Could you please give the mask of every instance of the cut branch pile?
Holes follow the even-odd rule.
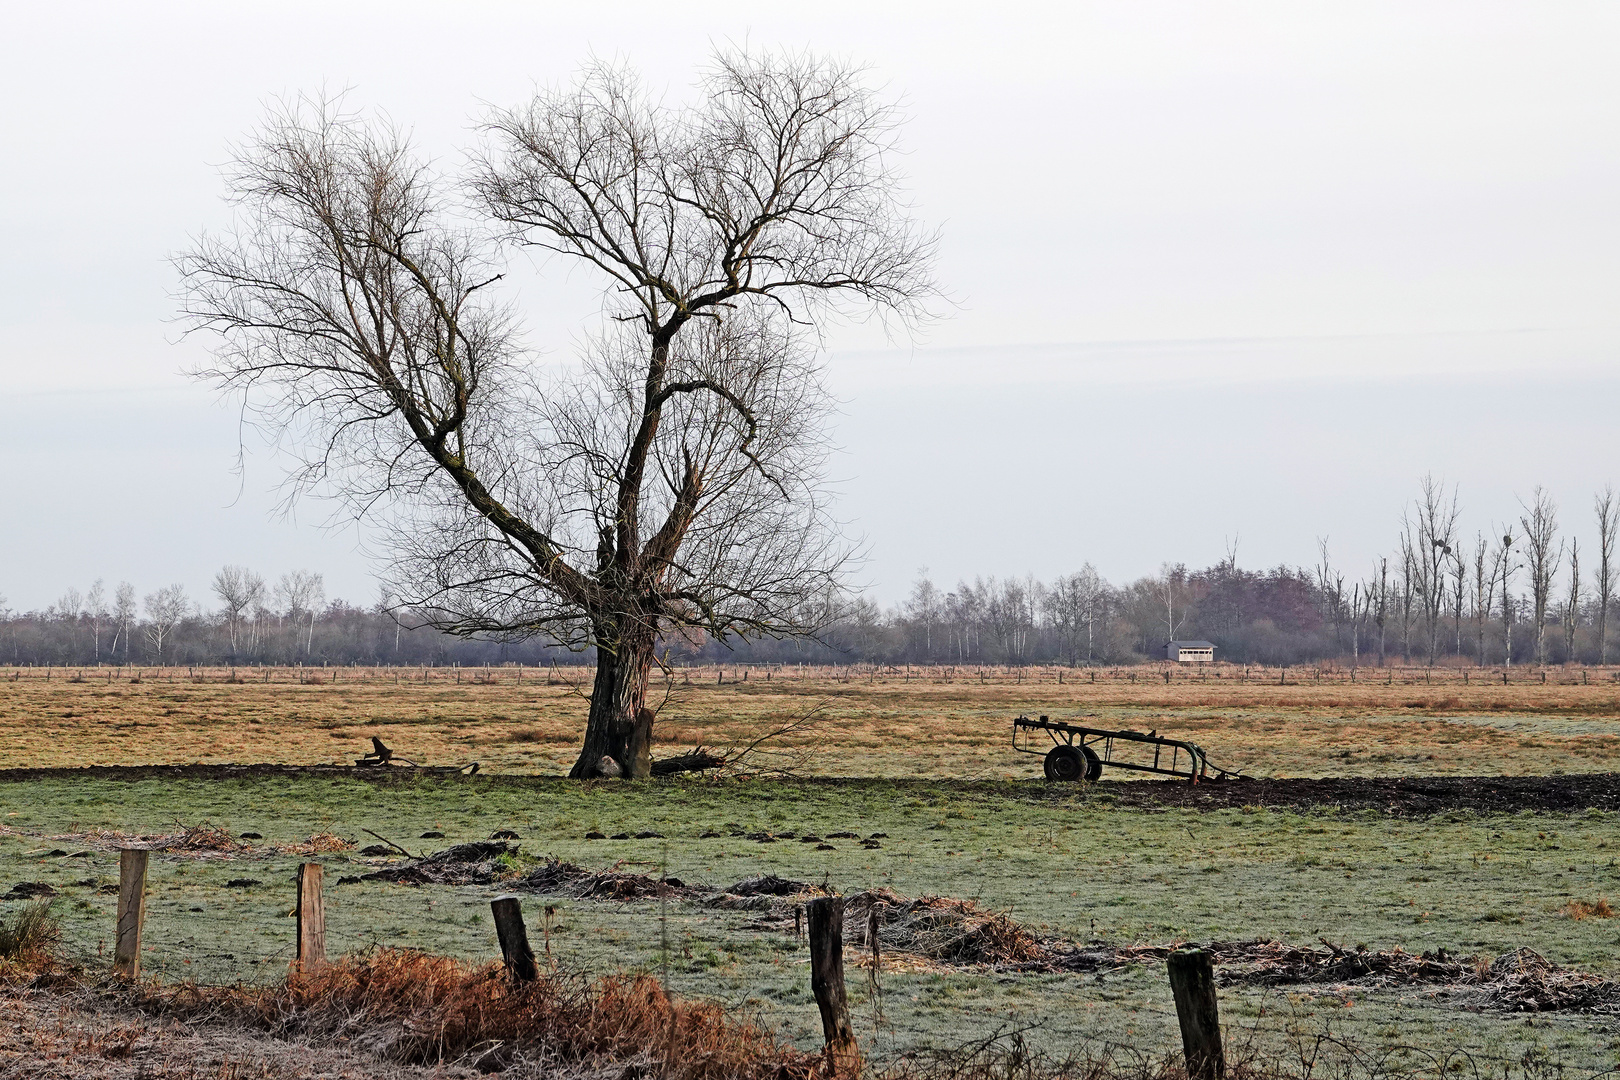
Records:
[[[872,912],[877,914],[880,949],[917,954],[943,963],[969,965],[1000,965],[1022,963],[1043,957],[1047,947],[1004,912],[986,910],[971,901],[937,896],[907,898],[885,887],[848,896],[845,905],[845,939],[871,945],[868,936]]]
[[[1476,1003],[1481,1007],[1522,1012],[1565,1010],[1614,1014],[1620,1013],[1620,984],[1594,974],[1558,967],[1530,948],[1521,948],[1497,958],[1490,966],[1480,988]]]
[[[361,881],[382,881],[415,885],[475,885],[492,883],[502,876],[504,868],[497,863],[504,856],[515,856],[519,849],[517,844],[493,841],[482,841],[456,845],[434,854],[358,876],[341,878],[339,884]]]
[[[616,867],[601,871],[591,872],[565,861],[553,859],[519,880],[511,883],[513,887],[544,893],[558,893],[578,898],[609,900],[631,900],[653,898],[694,898],[708,891],[700,888],[689,888],[676,878],[657,878],[642,874],[622,871]]]

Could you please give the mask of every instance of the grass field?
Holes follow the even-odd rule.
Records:
[[[1039,760],[1009,752],[1010,718],[1022,712],[1174,734],[1198,742],[1218,765],[1257,776],[1550,774],[1620,769],[1620,687],[1610,678],[1501,685],[1479,678],[1464,686],[1449,672],[1441,684],[1424,684],[1421,671],[1387,686],[1378,681],[1277,684],[1275,674],[1247,682],[1151,679],[1058,682],[1051,670],[1022,682],[1003,672],[950,676],[794,677],[793,670],[754,673],[747,682],[709,669],[680,673],[654,733],[662,748],[736,746],[794,718],[816,715],[819,722],[776,745],[812,752],[804,771],[823,776],[912,776],[1001,779],[1039,775]],[[191,762],[349,763],[379,735],[400,753],[424,764],[460,764],[471,760],[502,773],[557,773],[571,766],[583,727],[582,689],[529,670],[526,682],[498,668],[488,682],[451,682],[439,668],[426,684],[411,682],[412,673],[337,670],[295,681],[285,669],[269,681],[202,681],[173,670],[135,682],[110,670],[75,681],[61,671],[48,681],[36,670],[0,674],[0,768]]]
[[[1039,781],[1039,760],[1010,753],[1007,720],[1021,710],[1174,733],[1199,741],[1217,763],[1264,776],[1613,772],[1620,748],[1620,692],[1610,685],[1355,685],[1048,683],[775,678],[684,686],[661,714],[663,746],[732,745],[819,707],[826,721],[802,738],[809,778],[576,784],[536,774],[377,784],[321,776],[246,780],[46,778],[0,782],[0,894],[19,880],[51,884],[75,954],[95,965],[110,946],[117,859],[97,829],[152,834],[203,821],[265,837],[236,857],[158,855],[151,868],[147,970],[168,981],[279,978],[291,955],[294,853],[275,849],[327,832],[368,844],[367,828],[419,852],[514,829],[527,857],[557,856],[594,869],[616,864],[719,886],[768,871],[849,891],[876,886],[977,900],[1042,933],[1123,943],[1260,938],[1494,955],[1527,945],[1556,962],[1620,978],[1620,919],[1570,917],[1570,901],[1620,900],[1620,819],[1609,813],[1452,813],[1409,819],[1381,813],[1235,808],[1213,811],[1126,808],[1113,784],[1062,788]],[[405,754],[434,764],[479,759],[491,773],[551,774],[571,760],[584,706],[568,687],[509,682],[412,685],[382,679],[308,683],[71,682],[58,678],[0,682],[0,767],[191,761],[325,762],[356,757],[374,732]],[[675,989],[749,1010],[805,1047],[820,1039],[801,945],[788,935],[749,928],[751,915],[692,903],[526,900],[536,938],[562,964],[597,973],[622,968],[659,972]],[[863,975],[852,974],[860,1037],[879,1057],[1032,1025],[1031,1040],[1057,1050],[1094,1038],[1160,1051],[1176,1047],[1174,1014],[1160,969],[1149,964],[1098,975],[1030,975],[912,967],[883,974],[880,1023]],[[1457,1045],[1493,1061],[1558,1061],[1585,1073],[1620,1064],[1620,1033],[1612,1016],[1475,1014],[1435,998],[1431,989],[1223,988],[1224,1019],[1273,1049],[1329,1025],[1368,1044]],[[361,883],[327,886],[332,951],[384,942],[479,958],[496,952],[487,906],[498,887],[422,887]],[[753,842],[729,832],[888,834],[877,848]],[[324,854],[329,883],[387,863],[348,850]],[[589,832],[662,832],[660,840],[585,840]],[[541,905],[558,908],[542,938]]]

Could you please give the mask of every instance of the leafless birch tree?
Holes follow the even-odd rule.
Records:
[[[129,582],[121,582],[116,590],[112,616],[118,628],[109,650],[110,655],[115,658],[119,641],[123,641],[125,654],[124,658],[126,665],[129,660],[130,639],[138,609],[136,605],[136,593],[134,588]]]
[[[299,480],[338,494],[387,535],[396,594],[435,625],[458,634],[541,635],[597,653],[584,745],[571,775],[649,775],[652,720],[646,689],[660,635],[685,626],[718,637],[806,633],[827,613],[820,599],[842,580],[850,552],[825,504],[823,422],[830,408],[817,351],[817,328],[846,310],[919,318],[934,291],[929,272],[935,239],[908,216],[896,167],[898,114],[853,67],[812,57],[723,52],[715,58],[691,107],[663,105],[622,68],[593,64],[573,87],[539,92],[526,106],[493,114],[469,193],[507,241],[556,255],[602,285],[605,319],[577,370],[556,376],[536,364],[495,290],[500,252],[481,231],[459,226],[446,209],[444,186],[396,132],[327,106],[285,109],[237,157],[230,184],[246,223],[236,235],[203,241],[182,263],[192,324],[221,332],[224,341],[205,377],[248,394],[262,419],[305,454]]]
[[[214,593],[224,606],[222,613],[227,629],[232,664],[237,660],[240,643],[240,635],[245,614],[264,599],[265,583],[262,577],[242,566],[225,566],[217,573],[211,586]]]
[[[146,597],[144,603],[147,618],[145,632],[148,641],[154,648],[158,665],[163,665],[165,645],[175,627],[190,613],[191,605],[183,585],[176,583],[159,589]]]
[[[320,573],[306,570],[295,570],[282,575],[275,588],[275,598],[282,606],[296,630],[307,619],[306,656],[312,655],[313,630],[320,606],[325,600],[324,576]]]
[[[93,640],[93,654],[96,665],[100,665],[100,637],[103,630],[103,625],[111,616],[108,606],[104,581],[98,578],[92,585],[86,596],[85,611],[91,625]]]

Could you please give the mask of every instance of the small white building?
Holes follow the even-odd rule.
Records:
[[[1208,663],[1214,660],[1214,644],[1208,641],[1196,640],[1172,641],[1167,644],[1167,660],[1183,663]]]

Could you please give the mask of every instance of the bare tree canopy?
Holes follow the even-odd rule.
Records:
[[[1549,494],[1538,484],[1533,490],[1530,505],[1521,504],[1520,526],[1526,542],[1526,565],[1530,572],[1530,579],[1536,662],[1540,665],[1546,665],[1546,625],[1554,577],[1562,560],[1564,544],[1557,539],[1558,528],[1556,505]]]
[[[864,84],[861,71],[819,58],[727,52],[716,57],[690,107],[657,105],[624,68],[592,65],[572,88],[541,92],[527,106],[494,114],[473,176],[460,185],[429,170],[399,131],[320,101],[284,106],[237,155],[227,180],[241,220],[234,234],[203,238],[180,261],[189,324],[221,335],[214,364],[198,374],[245,397],[250,410],[302,462],[295,483],[339,497],[386,536],[391,595],[451,633],[541,636],[598,650],[585,743],[572,775],[649,775],[652,719],[646,690],[660,636],[677,629],[724,637],[805,633],[819,625],[851,554],[827,508],[823,427],[830,403],[822,382],[817,333],[827,316],[854,309],[915,320],[935,291],[929,275],[935,239],[910,219],[894,167],[897,112]],[[579,367],[561,374],[539,367],[497,292],[503,243],[541,247],[585,266],[604,287],[604,319]],[[450,207],[458,194],[497,227],[460,222]]]

